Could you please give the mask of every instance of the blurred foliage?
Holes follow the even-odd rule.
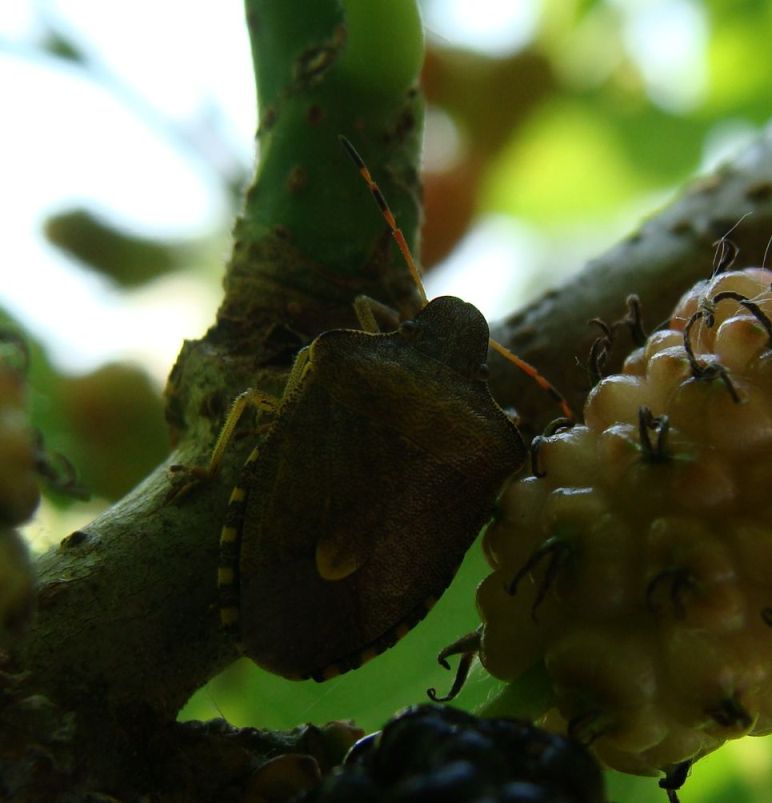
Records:
[[[184,266],[196,249],[196,242],[178,243],[140,236],[127,231],[86,209],[70,209],[50,216],[45,223],[45,237],[55,246],[87,267],[108,277],[124,287],[141,285],[158,276]]]
[[[68,507],[74,499],[90,494],[108,500],[118,499],[128,491],[165,457],[169,450],[169,439],[164,420],[160,390],[141,367],[124,363],[111,363],[86,374],[74,375],[62,373],[49,360],[43,347],[0,307],[0,327],[18,333],[28,349],[28,405],[31,424],[40,435],[46,457],[48,483],[42,484],[45,495],[55,506]],[[75,476],[67,478],[71,470]]]
[[[669,0],[628,3],[621,0],[541,0],[539,23],[528,46],[502,57],[458,48],[444,40],[429,42],[424,78],[430,108],[442,111],[448,124],[427,130],[426,216],[422,257],[429,266],[447,256],[480,215],[501,213],[540,230],[574,231],[577,225],[602,228],[623,209],[639,206],[672,189],[717,153],[733,132],[751,131],[767,123],[770,114],[772,6],[767,0]],[[477,625],[472,590],[487,570],[477,545],[473,547],[452,587],[424,621],[390,651],[361,669],[323,684],[286,682],[240,661],[194,696],[180,718],[206,718],[222,714],[235,724],[288,729],[299,722],[354,717],[367,729],[376,728],[400,706],[424,700],[427,687],[447,688],[452,678],[434,662],[440,648]],[[95,493],[113,500],[164,456],[166,445],[159,394],[138,368],[111,365],[84,377],[63,377],[48,361],[42,348],[30,339],[30,402],[32,420],[51,448],[66,454]],[[51,221],[48,234],[68,251],[129,286],[185,262],[170,244],[139,235],[130,237],[99,221],[99,212]],[[767,739],[732,744],[698,763],[681,795],[683,803],[766,802],[772,778],[772,751]],[[65,63],[88,72],[143,116],[147,110],[116,76],[108,76],[77,37],[49,28],[39,46]],[[664,799],[654,780],[609,774],[610,798],[628,803]],[[482,704],[499,684],[474,671],[459,701],[467,709]],[[692,59],[677,61],[664,80],[653,78],[647,62],[665,58],[674,39]],[[221,180],[234,196],[244,172],[220,169]],[[74,221],[90,230],[86,244],[61,227]],[[159,135],[167,136],[173,123],[160,121]],[[190,140],[179,135],[180,148],[190,148]]]
[[[514,54],[492,58],[479,51],[459,53],[442,42],[430,42],[425,69],[426,92],[431,103],[450,115],[459,141],[454,159],[442,170],[426,175],[427,204],[423,254],[429,264],[446,255],[479,214],[500,213],[544,227],[598,226],[644,197],[667,191],[698,169],[725,137],[763,125],[769,119],[772,64],[767,43],[772,30],[772,5],[758,0],[730,4],[681,0],[633,3],[571,0],[542,0],[539,26],[530,45]],[[689,55],[675,62],[667,81],[652,75],[648,62],[671,58],[674,47]],[[431,126],[427,133],[426,152],[446,147],[447,131],[434,138]],[[463,226],[451,210],[465,209]],[[648,34],[649,40],[634,42]]]
[[[40,45],[41,49],[56,58],[71,62],[74,64],[85,64],[88,60],[86,55],[81,49],[80,45],[65,32],[54,28],[50,28],[44,32]]]
[[[60,377],[56,404],[67,423],[69,434],[75,441],[72,458],[81,468],[82,482],[96,494],[110,500],[120,498],[164,458],[169,450],[169,437],[166,429],[159,390],[141,368],[124,363],[110,363],[88,374]]]
[[[549,62],[543,55],[531,50],[520,51],[504,58],[492,58],[476,52],[430,45],[427,50],[421,82],[429,104],[443,110],[457,128],[461,151],[458,158],[442,170],[427,170],[424,175],[425,191],[425,222],[422,233],[422,261],[425,268],[432,266],[448,255],[472,223],[481,183],[490,160],[506,145],[513,131],[518,129],[541,102],[555,91],[556,80]],[[430,138],[426,148],[433,147]]]
[[[34,599],[34,581],[27,545],[13,528],[31,516],[39,503],[39,493],[36,473],[36,451],[34,434],[29,424],[26,408],[26,370],[28,366],[27,346],[14,330],[0,326],[0,646],[5,647],[9,638],[24,628],[30,617]]]

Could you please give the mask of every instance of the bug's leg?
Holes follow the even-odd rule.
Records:
[[[299,350],[290,370],[290,374],[287,378],[287,382],[282,393],[282,400],[293,394],[296,388],[300,387],[301,381],[305,375],[306,371],[311,360],[311,347],[307,346]],[[274,406],[273,413],[277,410],[281,401],[267,394],[263,394],[273,400]]]
[[[240,394],[235,398],[227,415],[212,452],[208,466],[205,471],[208,477],[214,476],[219,470],[224,453],[232,439],[236,427],[244,411],[250,406],[266,412],[275,412],[281,402],[273,396],[257,389],[250,388]]]
[[[176,465],[170,466],[171,471],[181,477],[173,486],[165,501],[173,501],[186,495],[193,487],[215,476],[218,472],[225,452],[232,439],[236,427],[244,411],[250,406],[265,412],[275,413],[283,401],[259,389],[249,388],[237,396],[232,403],[216,441],[207,467],[199,466]],[[310,348],[304,348],[298,353],[289,375],[282,398],[289,396],[300,384],[309,364]]]
[[[463,636],[443,649],[439,654],[437,660],[445,668],[449,670],[450,668],[447,658],[459,654],[461,657],[451,689],[445,696],[439,697],[435,688],[427,689],[427,694],[433,702],[446,702],[455,698],[463,687],[470,670],[473,661],[479,652],[481,636],[481,627]]]
[[[365,332],[376,334],[384,331],[392,331],[397,329],[400,323],[398,313],[389,306],[366,295],[361,295],[354,298],[354,309],[361,327]]]
[[[166,498],[167,502],[174,501],[186,496],[194,487],[214,477],[218,473],[224,453],[232,439],[236,427],[244,411],[251,406],[267,412],[274,412],[281,403],[275,397],[256,389],[248,389],[234,399],[218,436],[207,466],[177,464],[170,467],[170,471],[175,475],[175,480]]]

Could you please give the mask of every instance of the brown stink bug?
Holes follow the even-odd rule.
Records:
[[[298,354],[281,400],[250,389],[236,399],[213,452],[208,473],[216,471],[237,421],[248,404],[273,412],[274,418],[264,442],[248,458],[231,495],[222,532],[219,574],[222,624],[236,635],[244,653],[264,668],[289,678],[323,680],[354,668],[388,648],[420,621],[451,581],[467,549],[490,516],[503,482],[523,464],[527,452],[517,428],[492,398],[486,382],[489,330],[483,315],[472,305],[452,296],[426,300],[418,271],[385,200],[353,146],[342,140],[379,204],[421,293],[423,308],[392,332],[379,332],[370,299],[358,298],[355,305],[363,330],[333,330],[322,333]]]

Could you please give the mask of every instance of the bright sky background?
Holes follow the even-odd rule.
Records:
[[[3,253],[0,271],[0,303],[48,343],[53,357],[65,368],[83,370],[115,357],[138,359],[162,382],[184,337],[199,337],[212,318],[217,299],[195,275],[174,276],[130,294],[114,290],[107,281],[74,267],[39,235],[45,218],[52,212],[78,206],[104,211],[117,222],[137,227],[139,232],[171,236],[203,233],[227,208],[219,180],[195,156],[196,150],[231,155],[242,167],[251,164],[255,116],[250,56],[241,0],[99,2],[95,0],[6,0],[0,4],[0,106],[4,110],[0,154]],[[526,262],[549,246],[532,231],[505,219],[486,219],[461,245],[444,273],[429,282],[428,293],[451,292],[471,300],[491,318],[504,312],[500,282],[510,273],[514,258]],[[426,0],[426,25],[431,34],[449,43],[479,46],[492,53],[502,53],[526,42],[537,20],[538,0],[504,3],[494,0]],[[627,30],[631,47],[647,65],[654,91],[664,75],[692,66],[706,32],[689,0],[639,0]],[[32,44],[42,37],[40,8],[64,31],[71,29],[107,78],[95,82],[84,70],[38,54]],[[659,33],[671,31],[654,62],[643,44]],[[686,37],[672,35],[672,14],[689,25],[679,25]],[[479,266],[472,281],[462,269],[472,261]],[[574,247],[573,258],[578,265],[584,253]]]
[[[45,5],[66,30],[70,21],[108,74],[116,77],[122,91],[94,82],[77,66],[63,69],[61,62],[35,56],[34,49],[21,43],[38,38],[34,1],[0,2],[0,40],[17,44],[0,50],[0,107],[4,108],[0,162],[2,180],[3,260],[0,302],[38,334],[47,334],[55,357],[67,367],[87,368],[117,354],[149,362],[159,379],[169,369],[183,336],[199,336],[210,321],[215,301],[195,279],[165,279],[169,287],[144,289],[126,296],[99,278],[71,267],[39,234],[46,215],[78,204],[105,211],[114,219],[150,234],[189,235],[203,230],[222,214],[225,204],[218,181],[158,122],[170,118],[194,140],[211,108],[217,108],[225,130],[218,132],[244,166],[251,163],[255,113],[251,62],[240,0],[193,3],[176,0],[101,3],[94,0],[68,0]]]

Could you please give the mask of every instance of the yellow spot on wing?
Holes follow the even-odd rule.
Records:
[[[360,564],[357,555],[351,553],[344,550],[340,542],[332,538],[327,538],[319,541],[316,548],[316,563],[317,571],[322,579],[330,581],[338,581],[346,578],[358,569]]]

